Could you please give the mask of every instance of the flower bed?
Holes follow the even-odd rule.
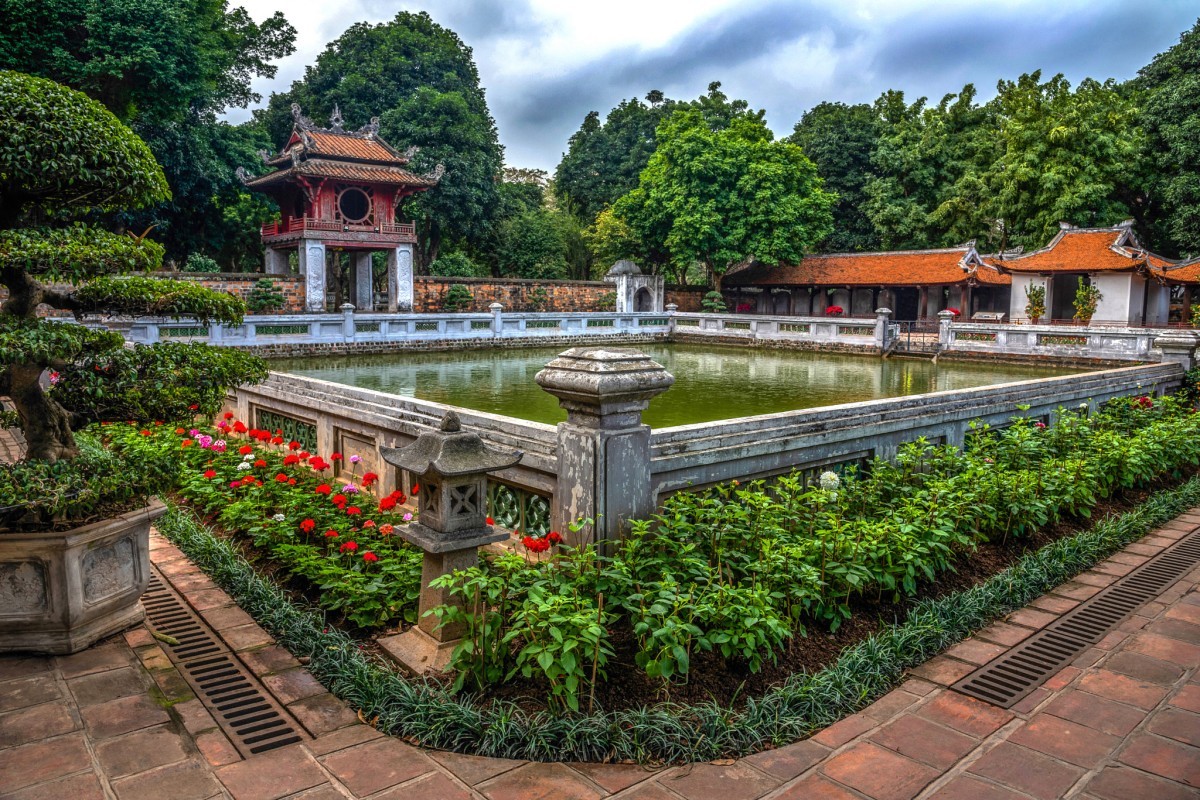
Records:
[[[672,704],[583,715],[528,713],[506,702],[484,706],[430,683],[409,680],[361,650],[353,638],[327,624],[323,615],[295,606],[279,588],[256,573],[227,540],[215,536],[189,512],[175,507],[159,524],[159,530],[178,546],[294,655],[309,659],[308,668],[324,685],[384,731],[425,746],[494,757],[551,761],[636,761],[644,763],[676,763],[745,755],[763,748],[788,744],[867,706],[899,683],[906,671],[1086,569],[1200,502],[1200,478],[1180,486],[1157,494],[1129,513],[1101,520],[1089,530],[1057,541],[1022,558],[1018,563],[977,586],[914,606],[903,623],[889,626],[844,652],[828,667],[812,674],[797,674],[738,712],[710,701],[686,707]]]
[[[599,707],[671,697],[692,678],[699,660],[723,677],[718,698],[768,666],[798,637],[815,650],[846,622],[860,626],[838,642],[859,641],[862,617],[908,614],[919,591],[956,569],[985,542],[1020,542],[1060,520],[1086,518],[1104,497],[1191,473],[1200,459],[1200,416],[1180,398],[1116,400],[1094,415],[1061,411],[1055,426],[1017,417],[1005,431],[976,430],[965,452],[919,442],[903,447],[895,464],[877,460],[865,475],[827,473],[812,487],[797,476],[780,477],[772,486],[729,484],[705,493],[675,495],[655,518],[636,522],[629,537],[611,554],[562,546],[556,533],[524,537],[525,555],[510,553],[440,580],[463,599],[465,610],[448,605],[435,611],[444,622],[463,623],[467,633],[454,655],[455,689],[487,692],[489,709],[506,709],[508,697],[529,705],[539,694],[549,711],[593,719]],[[200,432],[123,431],[130,447],[149,442],[179,449],[184,472],[180,493],[227,530],[242,531],[290,574],[308,580],[314,601],[362,626],[385,624],[411,612],[419,587],[419,555],[382,532],[383,519],[401,521],[396,511],[375,505],[352,506],[349,495],[321,482],[328,460],[270,447],[270,432],[245,432],[268,440],[268,447],[218,448]],[[765,700],[740,699],[749,715]],[[320,539],[326,530],[336,534],[337,547]],[[597,704],[597,687],[610,677]]]
[[[252,429],[228,415],[215,426],[201,429],[112,425],[105,433],[124,452],[154,451],[173,454],[179,466],[177,489],[180,496],[227,531],[246,537],[256,550],[281,567],[285,577],[298,578],[321,607],[341,615],[356,627],[377,627],[404,620],[413,622],[420,589],[421,553],[395,535],[395,529],[413,518],[402,506],[406,499],[400,491],[379,499],[367,491],[378,479],[373,473],[352,474],[353,480],[335,480],[326,475],[343,454],[331,454],[328,459],[302,450],[299,442],[285,442],[279,433]]]

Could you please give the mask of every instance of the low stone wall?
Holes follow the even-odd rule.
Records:
[[[721,336],[697,333],[678,328],[669,336],[669,341],[673,342],[755,348],[762,349],[774,349],[832,353],[849,353],[879,356],[879,347],[873,343],[861,345],[830,341],[812,341],[788,339],[759,339],[740,336]]]
[[[227,292],[248,301],[250,293],[257,281],[266,278],[273,282],[277,291],[283,295],[284,301],[282,308],[270,313],[297,313],[303,311],[305,302],[305,280],[299,276],[291,275],[269,275],[257,273],[156,273],[149,277],[193,281],[219,292]]]
[[[427,352],[440,351],[509,348],[593,346],[613,345],[622,347],[668,341],[668,334],[664,333],[620,333],[609,335],[591,335],[584,338],[572,335],[490,339],[450,339],[378,342],[325,343],[281,343],[243,347],[238,349],[266,358],[283,358],[343,355],[367,355],[414,351]]]

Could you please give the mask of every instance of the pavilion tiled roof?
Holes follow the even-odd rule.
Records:
[[[1107,228],[1078,229],[1065,226],[1045,248],[1025,254],[988,260],[1005,272],[1024,273],[1131,271],[1155,265],[1164,266],[1175,263],[1140,248],[1128,224]]]
[[[726,280],[727,285],[754,286],[818,285],[829,286],[912,286],[958,284],[974,278],[977,283],[992,285],[1009,285],[1012,276],[1004,275],[982,261],[971,246],[957,248],[930,250],[859,253],[817,254],[806,256],[800,263],[772,267],[754,264],[730,273]]]
[[[300,176],[311,178],[327,178],[376,184],[431,187],[438,184],[435,177],[419,176],[399,166],[351,163],[319,159],[309,159],[260,177],[249,179],[245,185],[254,188],[266,188],[278,183]]]
[[[1162,265],[1152,264],[1152,273],[1168,284],[1200,284],[1200,257],[1182,262],[1172,262],[1156,256],[1157,261],[1166,262]]]

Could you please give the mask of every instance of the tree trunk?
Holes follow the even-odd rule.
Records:
[[[70,416],[64,408],[45,393],[40,384],[41,367],[27,365],[11,365],[9,369],[9,393],[21,420],[21,426],[26,438],[26,458],[30,460],[43,460],[53,462],[76,457],[79,453],[70,427]]]

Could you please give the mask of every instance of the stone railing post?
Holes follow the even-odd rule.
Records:
[[[884,307],[875,310],[876,317],[874,334],[876,343],[882,350],[885,349],[888,343],[887,338],[889,318],[892,313],[891,309]]]
[[[350,303],[344,303],[340,307],[343,316],[342,327],[342,331],[343,337],[346,342],[350,342],[354,340],[356,333],[356,326],[354,318],[355,310],[355,306]]]
[[[952,325],[955,315],[951,312],[947,310],[939,311],[937,315],[939,322],[939,349],[947,349],[951,343],[952,333]]]
[[[676,314],[678,310],[678,305],[673,303],[665,305],[665,310],[668,315],[668,336],[674,336],[676,329]]]
[[[489,309],[493,317],[492,322],[492,330],[495,337],[502,337],[503,329],[503,322],[502,315],[503,305],[498,302],[494,302],[489,305]]]
[[[1196,365],[1195,351],[1200,340],[1195,333],[1181,330],[1162,335],[1154,339],[1153,345],[1162,351],[1162,363],[1179,363],[1185,371],[1193,369]]]
[[[225,328],[223,323],[218,322],[214,322],[209,324],[209,341],[211,344],[218,345],[223,343],[224,339],[224,334]]]
[[[536,375],[535,379],[544,390],[558,398],[569,418],[558,426],[557,459],[557,480],[553,498],[552,524],[572,546],[621,538],[631,520],[651,514],[655,507],[650,470],[650,428],[640,418],[652,398],[668,390],[675,378],[662,366],[634,349],[577,347],[563,352]],[[590,519],[594,522],[574,533],[569,530],[571,523]]]

